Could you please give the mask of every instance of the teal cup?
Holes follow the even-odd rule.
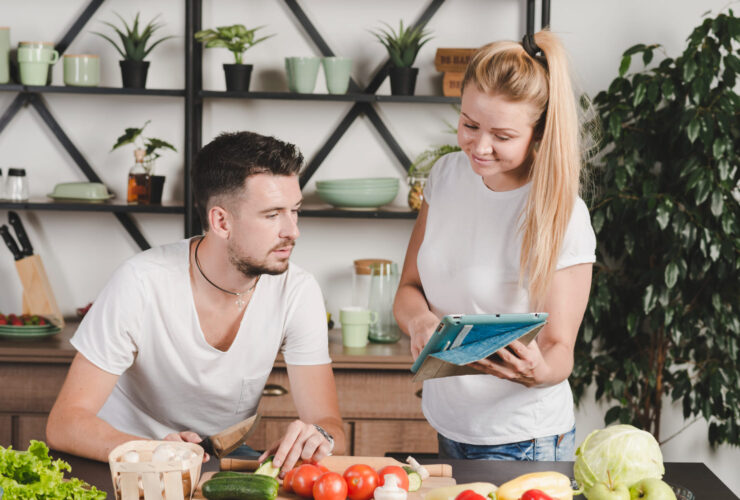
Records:
[[[325,57],[322,59],[327,89],[330,94],[342,94],[347,93],[352,65],[352,59],[345,57],[338,57]]]
[[[289,90],[293,92],[302,93],[313,93],[317,79],[318,71],[321,61],[320,57],[286,57],[285,62]]]
[[[0,84],[7,84],[10,80],[10,56],[9,58],[10,50],[10,29],[7,27],[0,27]]]
[[[58,61],[59,55],[50,42],[20,42],[17,54],[19,69],[21,83],[25,85],[46,85],[50,66]]]
[[[376,323],[378,319],[378,313],[359,307],[347,307],[341,309],[339,317],[342,330],[342,342],[345,347],[365,347],[368,343],[368,337],[370,325]]]
[[[92,87],[99,85],[100,75],[100,59],[98,55],[81,54],[77,55],[63,55],[63,75],[65,85],[72,86]]]

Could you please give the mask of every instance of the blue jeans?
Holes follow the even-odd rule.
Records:
[[[536,461],[569,461],[574,460],[575,442],[575,427],[566,433],[528,440],[519,442],[496,445],[476,445],[456,442],[438,434],[439,452],[439,458],[460,459],[505,460]]]

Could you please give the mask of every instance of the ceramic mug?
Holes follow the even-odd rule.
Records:
[[[352,64],[352,59],[347,57],[335,57],[325,57],[322,59],[327,89],[330,94],[343,94],[347,92]]]
[[[17,54],[21,83],[25,85],[47,85],[49,66],[57,62],[59,57],[58,53],[53,47],[52,42],[20,42]]]
[[[367,345],[370,325],[376,323],[378,319],[377,313],[364,308],[363,307],[348,307],[340,309],[340,315],[339,315],[342,331],[342,342],[345,347],[363,347]]]
[[[80,86],[89,87],[98,85],[100,77],[100,67],[99,56],[86,54],[72,55],[63,55],[63,72],[65,85],[72,86]]]
[[[10,28],[6,27],[0,27],[0,84],[7,84],[10,80],[10,67],[9,63],[10,43]]]
[[[300,93],[312,93],[314,90],[321,61],[320,57],[286,57],[285,62],[288,81],[288,86],[290,91]]]

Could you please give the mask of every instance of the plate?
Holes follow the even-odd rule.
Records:
[[[56,201],[62,201],[85,202],[99,202],[106,201],[112,199],[115,195],[110,193],[107,197],[93,198],[79,198],[69,197],[57,196],[51,193],[46,196]]]
[[[2,329],[0,329],[0,339],[13,340],[30,340],[43,338],[58,334],[61,330],[60,328],[52,325],[51,327],[43,330],[25,330],[17,331]],[[15,327],[19,329],[23,327]]]

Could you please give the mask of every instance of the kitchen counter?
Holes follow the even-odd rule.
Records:
[[[421,463],[448,463],[452,465],[454,478],[460,483],[479,481],[487,481],[498,485],[519,475],[531,472],[544,471],[558,471],[572,477],[573,462],[532,462],[510,461],[456,460],[422,459]],[[738,500],[737,496],[703,463],[665,463],[666,473],[664,479],[673,485],[679,485],[692,491],[698,500]],[[109,498],[114,499],[110,471],[108,464],[54,452],[53,456],[69,462],[72,466],[72,474],[109,493]],[[203,472],[217,469],[217,462],[212,460],[203,465]]]

